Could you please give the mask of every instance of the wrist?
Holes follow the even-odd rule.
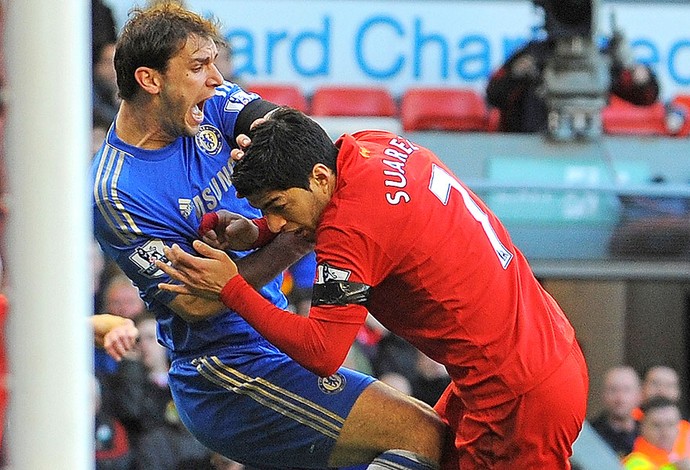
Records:
[[[233,310],[235,310],[233,303],[233,299],[237,297],[236,295],[237,289],[241,289],[245,286],[252,288],[247,283],[242,276],[238,274],[229,279],[220,292],[219,297],[222,303],[227,307]]]
[[[250,248],[253,249],[260,248],[264,246],[273,240],[278,234],[273,232],[269,229],[267,221],[265,217],[254,219],[251,221],[256,225],[259,230],[257,238]]]

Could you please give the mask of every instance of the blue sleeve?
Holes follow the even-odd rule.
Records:
[[[260,99],[259,95],[244,90],[237,85],[226,81],[224,84],[216,88],[216,95],[205,103],[204,108],[204,112],[208,120],[217,124],[227,141],[234,147],[236,131],[236,127],[239,115],[248,103]]]

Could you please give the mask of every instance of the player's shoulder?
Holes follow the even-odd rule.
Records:
[[[384,130],[372,129],[368,129],[355,132],[351,135],[354,140],[359,143],[364,143],[366,142],[376,144],[385,144],[398,137],[397,134]]]
[[[250,102],[261,98],[258,94],[245,90],[237,84],[226,81],[215,89],[215,95],[210,100],[211,103],[222,103],[226,110],[238,110],[240,109]]]

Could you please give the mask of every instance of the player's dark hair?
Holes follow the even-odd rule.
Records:
[[[130,100],[135,97],[140,88],[134,76],[137,67],[149,67],[165,73],[169,62],[185,45],[188,38],[193,35],[212,40],[221,45],[225,42],[219,32],[219,26],[216,21],[206,19],[190,11],[175,3],[161,3],[147,9],[136,8],[130,11],[130,17],[121,32],[116,47],[114,62],[117,76],[118,94],[124,100]]]
[[[267,121],[255,127],[250,135],[252,143],[246,150],[243,158],[235,165],[232,177],[232,181],[240,197],[248,197],[269,191],[299,188],[309,190],[309,177],[314,166],[319,163],[324,164],[335,172],[338,150],[324,129],[318,124],[300,111],[285,106],[275,110]]]

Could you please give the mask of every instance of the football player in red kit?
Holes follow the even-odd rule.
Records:
[[[197,240],[195,247],[204,258],[192,256],[175,247],[165,251],[173,266],[158,263],[160,268],[185,285],[162,284],[163,289],[218,299],[241,315],[264,336],[306,368],[325,377],[341,365],[369,311],[382,324],[446,367],[453,381],[434,408],[454,430],[454,447],[445,453],[444,469],[568,469],[571,447],[585,418],[588,381],[586,366],[573,329],[557,302],[543,289],[500,221],[431,151],[386,131],[365,131],[343,136],[334,144],[320,126],[300,112],[283,107],[253,130],[250,144],[231,177],[237,192],[263,211],[270,231],[296,231],[314,239],[318,265],[309,317],[301,317],[279,309],[258,295],[241,277],[228,255]],[[214,230],[223,237],[223,226]]]

